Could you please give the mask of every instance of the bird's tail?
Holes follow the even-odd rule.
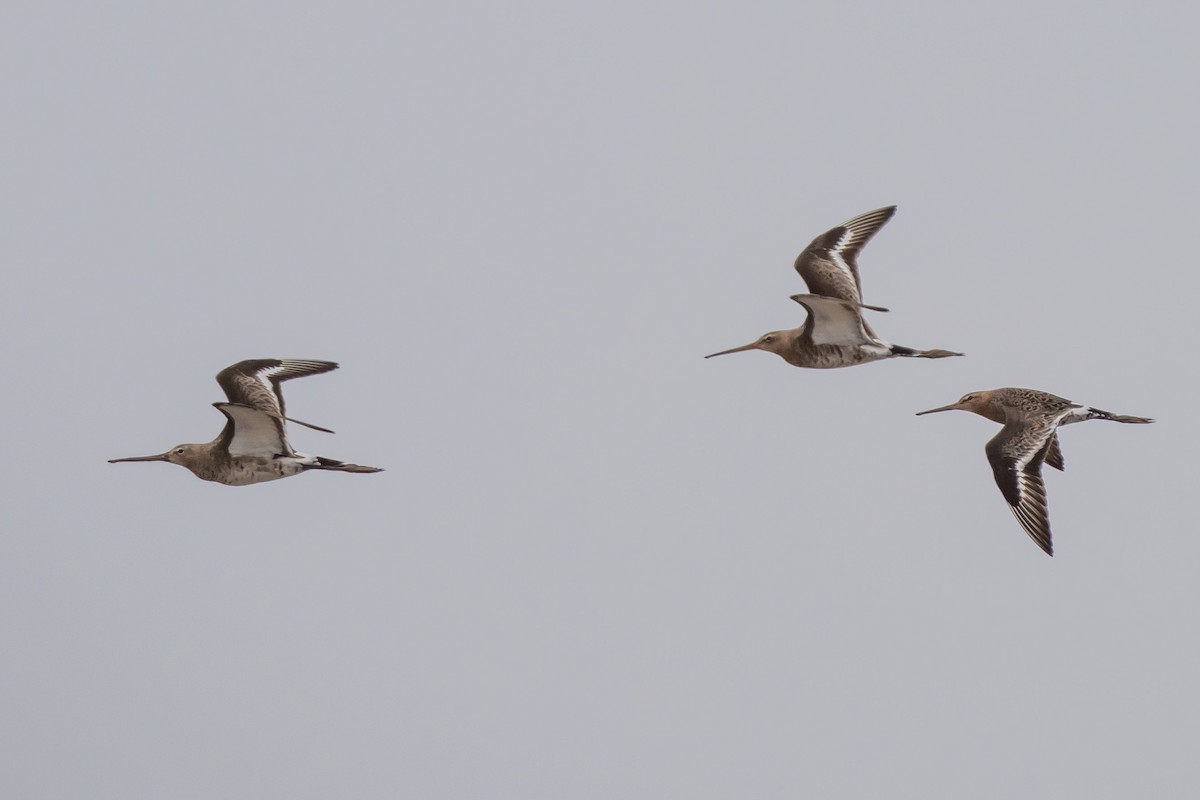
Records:
[[[959,356],[963,356],[963,353],[939,349],[920,350],[892,344],[890,348],[893,356],[924,358],[934,359]]]
[[[328,458],[316,456],[315,458],[317,463],[305,465],[305,469],[313,469],[335,471],[340,471],[352,473],[374,473],[383,471],[383,468],[379,468],[348,463]]]
[[[1123,423],[1131,423],[1140,424],[1153,423],[1155,419],[1126,415],[1120,415],[1094,408],[1087,408],[1087,419],[1101,419]]]

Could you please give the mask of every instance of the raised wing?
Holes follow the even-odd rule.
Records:
[[[284,418],[271,412],[233,403],[213,403],[227,418],[227,423],[221,434],[220,441],[228,450],[231,456],[260,456],[270,458],[281,455],[293,455],[284,430]]]
[[[834,297],[856,303],[862,303],[861,287],[857,264],[857,256],[862,249],[896,212],[896,206],[887,206],[855,217],[815,238],[796,259],[794,266],[812,293],[829,297]]]
[[[339,368],[337,363],[328,361],[293,359],[254,359],[239,362],[222,370],[215,378],[231,403],[260,410],[314,429],[331,432],[327,429],[297,420],[287,418],[280,385],[285,380],[327,372]]]
[[[1029,536],[1049,555],[1053,555],[1052,540],[1045,487],[1041,474],[1041,467],[1050,449],[1050,443],[1063,410],[1060,414],[1032,417],[1008,411],[1006,424],[996,436],[988,442],[985,448],[997,484],[1012,512]]]
[[[812,294],[793,295],[791,299],[804,306],[810,314],[804,326],[804,334],[810,338],[814,345],[828,344],[844,346],[857,346],[877,343],[875,339],[868,334],[857,303],[830,297]]]

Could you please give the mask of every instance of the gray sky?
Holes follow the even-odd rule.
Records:
[[[882,3],[523,3],[323,4],[10,4],[0,25],[0,90],[3,94],[0,334],[7,345],[0,584],[3,785],[7,796],[59,798],[509,798],[1082,797],[1179,796],[1196,789],[1197,675],[1194,368],[1180,360],[1194,335],[1199,278],[1191,254],[1197,197],[1196,12],[1181,5]],[[104,462],[210,438],[221,428],[215,372],[244,357],[334,358],[343,369],[286,385],[290,412],[338,432],[291,431],[299,450],[388,468],[378,476],[314,474],[238,490],[200,481],[179,467]],[[700,358],[803,320],[791,260],[813,236],[855,214],[894,202],[900,211],[862,255],[865,301],[893,309],[871,321],[893,343],[964,350],[967,359],[892,361],[830,372],[793,369],[769,354]],[[1093,422],[1063,431],[1067,473],[1046,475],[1057,557],[1045,558],[1006,510],[982,451],[996,426],[971,414],[912,416],[972,390],[1012,385],[1042,388],[1104,409],[1159,419],[1145,428]]]

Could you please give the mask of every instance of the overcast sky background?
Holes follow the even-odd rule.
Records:
[[[996,3],[989,10],[952,3],[529,3],[11,3],[0,25],[0,186],[0,333],[5,343],[0,725],[5,796],[33,798],[510,798],[1081,797],[1182,796],[1197,789],[1198,674],[1195,374],[1198,18],[1184,4]],[[290,413],[338,432],[291,431],[298,450],[387,468],[381,475],[312,474],[243,489],[203,482],[174,465],[104,463],[217,435],[218,369],[257,356],[337,359],[343,369],[285,385]],[[803,321],[792,259],[815,235],[853,215],[894,202],[900,210],[860,258],[866,302],[891,307],[871,323],[896,344],[964,350],[962,360],[902,359],[835,371],[797,370],[771,354],[701,357]],[[982,452],[997,426],[965,412],[918,418],[912,413],[994,386],[1032,386],[1158,425],[1072,425],[1062,436],[1068,471],[1046,475],[1057,556],[1047,559],[1010,516]]]

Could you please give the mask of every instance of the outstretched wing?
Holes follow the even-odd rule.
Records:
[[[1049,555],[1053,555],[1052,540],[1045,487],[1041,474],[1041,467],[1048,454],[1059,418],[1064,411],[1058,414],[1031,416],[1008,412],[1006,424],[996,436],[988,442],[985,449],[997,484],[1012,512],[1029,536]]]
[[[867,333],[858,304],[844,300],[815,294],[792,295],[791,299],[804,306],[809,311],[809,316],[804,326],[804,332],[815,345],[829,344],[844,346],[856,346],[878,343]]]
[[[855,217],[815,238],[796,259],[794,266],[812,293],[841,299],[856,303],[862,303],[861,287],[857,264],[857,256],[862,249],[896,212],[896,206],[888,206]]]
[[[330,371],[338,367],[337,363],[328,361],[293,359],[254,359],[239,362],[222,370],[215,378],[231,403],[259,410],[313,429],[331,432],[324,428],[285,417],[285,407],[280,385],[283,381]]]
[[[213,403],[227,418],[227,422],[218,441],[228,449],[230,456],[260,456],[270,458],[281,455],[293,455],[284,430],[284,418],[272,412],[235,403]]]

